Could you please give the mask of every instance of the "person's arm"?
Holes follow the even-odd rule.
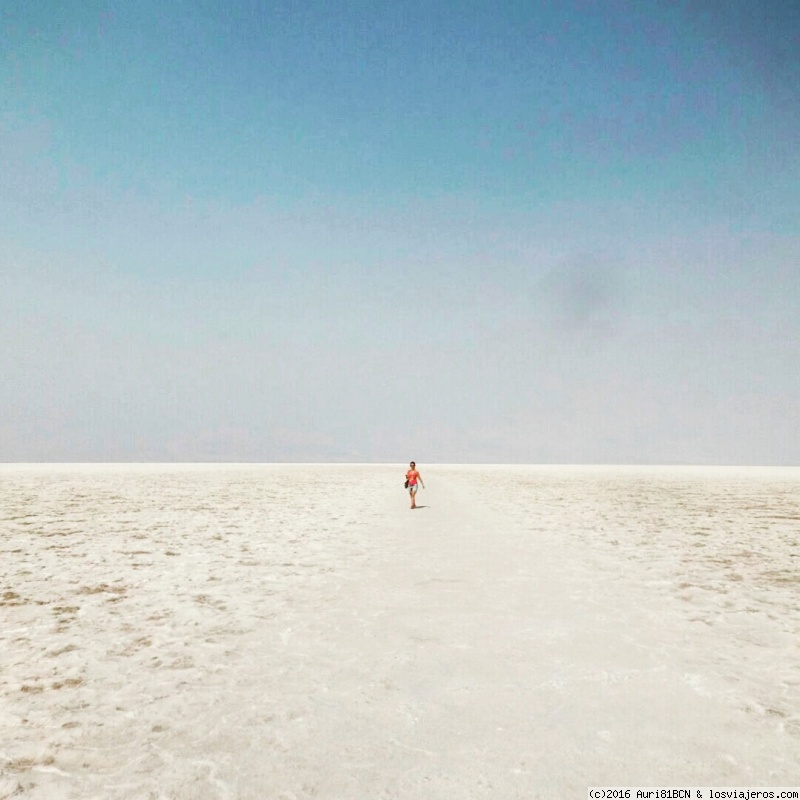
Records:
[[[424,490],[425,488],[425,486],[420,473],[418,473],[418,478],[421,485]]]

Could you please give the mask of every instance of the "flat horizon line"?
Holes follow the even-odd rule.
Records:
[[[359,466],[392,467],[404,466],[408,461],[301,461],[279,460],[274,461],[196,460],[155,460],[149,461],[127,460],[60,460],[56,461],[0,461],[0,467],[17,466],[204,466],[315,466],[336,467]],[[479,467],[484,466],[511,467],[560,468],[597,468],[601,467],[624,468],[703,468],[726,469],[798,469],[800,464],[756,464],[734,463],[688,462],[523,462],[497,461],[420,461],[418,464],[433,467]]]

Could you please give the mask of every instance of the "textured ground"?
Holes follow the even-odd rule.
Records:
[[[207,465],[6,466],[0,476],[0,797],[133,799],[404,798],[409,800],[583,798],[588,785],[793,786],[800,770],[800,470],[420,466],[427,487],[412,513],[402,488],[404,466]]]

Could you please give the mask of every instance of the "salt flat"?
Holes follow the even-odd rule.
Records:
[[[0,798],[216,799],[401,798],[424,800],[483,798],[584,798],[587,785],[797,785],[800,772],[800,477],[799,469],[444,466],[419,465],[427,486],[412,513],[402,488],[404,465],[4,465],[0,475]]]

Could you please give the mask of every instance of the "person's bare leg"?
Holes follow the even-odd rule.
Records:
[[[411,509],[414,509],[416,506],[415,501],[416,489],[415,489],[410,492],[411,505]]]

